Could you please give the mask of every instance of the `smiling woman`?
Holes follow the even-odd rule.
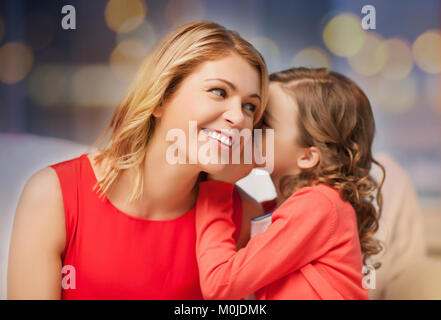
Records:
[[[166,161],[166,150],[172,143],[165,138],[171,129],[188,130],[191,121],[197,121],[197,133],[236,129],[251,129],[260,118],[267,100],[267,69],[261,56],[247,41],[216,23],[200,21],[182,25],[170,33],[145,60],[128,92],[118,107],[103,137],[109,132],[109,139],[97,151],[42,169],[29,179],[23,191],[17,209],[11,243],[8,272],[8,298],[35,299],[202,299],[195,253],[196,240],[194,207],[200,182],[206,174],[218,174],[227,168],[226,164],[203,164],[198,162],[174,165]],[[236,227],[234,237],[240,248],[249,238],[249,217],[262,214],[260,206],[238,188],[234,192],[234,220]],[[69,266],[75,285],[62,282],[61,275],[64,266]],[[179,149],[188,160],[191,153],[187,150]]]
[[[160,108],[154,112],[154,116],[159,120],[152,138],[152,145],[156,140],[158,145],[167,146],[164,142],[168,133],[172,130],[190,131],[190,121],[196,121],[197,125],[195,134],[189,134],[184,144],[178,144],[178,153],[186,158],[184,163],[199,164],[202,171],[209,173],[217,173],[225,167],[225,162],[218,161],[200,162],[197,150],[202,150],[206,142],[196,138],[208,132],[224,131],[234,129],[240,130],[245,129],[251,130],[255,121],[261,112],[262,107],[259,99],[261,91],[260,87],[259,72],[239,54],[233,52],[216,60],[202,63],[178,87],[175,94]],[[219,143],[218,139],[213,139],[208,135],[212,150],[222,149],[224,145]],[[163,155],[168,151],[163,150]],[[185,148],[187,144],[189,148]]]

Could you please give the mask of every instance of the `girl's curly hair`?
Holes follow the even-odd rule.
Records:
[[[356,212],[359,237],[364,265],[370,256],[377,254],[383,249],[383,245],[372,236],[377,232],[382,208],[382,199],[381,190],[385,177],[385,168],[373,158],[371,149],[375,132],[375,124],[373,114],[369,100],[360,88],[350,79],[340,74],[326,69],[293,68],[280,72],[270,74],[270,82],[280,84],[297,102],[298,108],[296,123],[299,130],[299,137],[297,142],[300,146],[307,147],[314,146],[319,149],[321,157],[318,165],[295,176],[285,176],[280,181],[279,189],[284,197],[288,197],[301,187],[324,183],[338,190],[343,200],[350,202]],[[382,181],[378,184],[370,174],[372,163],[378,165],[383,173]],[[376,190],[377,209],[373,204]],[[374,267],[379,268],[382,264],[376,263]]]

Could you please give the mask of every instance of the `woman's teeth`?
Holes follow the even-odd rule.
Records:
[[[223,144],[229,147],[232,145],[231,139],[227,136],[221,133],[208,129],[203,129],[204,132],[210,137],[219,141]]]

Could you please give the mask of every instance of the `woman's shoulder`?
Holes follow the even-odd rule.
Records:
[[[66,192],[66,186],[70,186],[75,189],[74,176],[78,173],[78,169],[81,165],[80,162],[88,155],[84,154],[75,158],[56,163],[43,168],[34,173],[26,182],[19,201],[19,206],[30,207],[35,207],[36,210],[24,210],[27,214],[31,214],[41,207],[43,212],[46,207],[48,211],[64,212],[64,205],[63,196]]]
[[[36,211],[41,207],[52,208],[59,211],[63,209],[63,200],[61,187],[59,178],[56,171],[52,166],[48,166],[41,169],[34,173],[26,182],[19,200],[19,207],[21,205],[25,207],[35,207],[36,210],[30,210],[25,214],[31,214]]]
[[[73,194],[85,186],[93,185],[96,181],[95,173],[92,165],[93,155],[85,153],[75,158],[70,159],[50,165],[50,168],[54,170],[57,176],[64,196]]]
[[[84,164],[84,160],[87,160],[88,154],[85,153],[73,158],[61,161],[57,163],[50,165],[49,168],[52,168],[57,173],[61,172],[76,171],[76,168],[80,167],[83,162]]]
[[[53,168],[49,166],[41,169],[34,173],[27,181],[23,189],[22,197],[33,199],[43,199],[47,197],[56,195],[60,190],[58,178],[56,172]]]
[[[53,168],[48,167],[39,170],[30,177],[26,183],[21,194],[17,207],[15,217],[16,228],[27,230],[29,233],[28,227],[34,230],[52,230],[52,234],[55,241],[59,243],[59,249],[62,249],[64,242],[64,207],[62,193],[57,175]]]
[[[65,236],[64,232],[65,220],[65,207],[74,202],[78,189],[76,176],[86,170],[81,170],[88,154],[83,154],[75,158],[65,160],[43,168],[34,173],[26,182],[21,194],[16,211],[15,220],[23,222],[18,225],[22,227],[29,225],[35,228],[39,228],[44,229],[49,227],[60,231],[57,239],[61,239],[63,243]]]

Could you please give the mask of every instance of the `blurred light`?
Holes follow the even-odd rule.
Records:
[[[1,43],[5,34],[5,25],[3,20],[0,16],[0,43]]]
[[[293,66],[300,66],[317,68],[322,67],[326,68],[331,69],[331,64],[330,59],[327,53],[323,49],[316,47],[307,47],[296,54],[293,60]]]
[[[417,83],[414,77],[410,76],[406,78],[399,81],[391,80],[380,78],[377,83],[376,92],[376,100],[380,107],[391,113],[401,113],[409,111],[416,103],[417,95]]]
[[[429,104],[440,112],[441,112],[441,76],[437,76],[439,77],[428,77],[426,80],[424,88],[425,88],[425,96]]]
[[[144,0],[109,0],[106,6],[105,11],[105,19],[106,23],[110,29],[116,32],[123,33],[131,32],[132,31],[139,27],[146,17],[147,11],[147,6]]]
[[[280,54],[278,46],[276,45],[274,41],[266,37],[254,37],[249,40],[250,43],[261,53],[265,60],[268,66],[268,70],[276,70],[279,68],[280,58]]]
[[[72,77],[71,95],[72,102],[75,106],[88,107],[115,107],[123,96],[126,89],[126,86],[116,81],[112,75],[110,68],[105,65],[88,65],[81,67],[75,71]]]
[[[385,46],[388,54],[387,58],[386,63],[381,71],[381,75],[387,79],[394,80],[400,80],[405,78],[410,72],[413,66],[413,60],[411,51],[408,43],[401,39],[397,38],[393,38],[387,40],[382,43],[382,46]]]
[[[30,70],[32,66],[33,62],[33,54],[31,49],[27,45],[22,42],[16,41],[18,42],[9,42],[4,45],[0,48],[0,81],[9,84],[14,84],[20,81],[26,77]]]
[[[361,75],[367,76],[371,76],[379,73],[386,63],[388,55],[388,51],[387,46],[381,44],[383,40],[379,35],[372,33],[368,33],[366,37],[362,47],[357,54],[348,58],[348,62],[354,71]]]
[[[430,73],[436,74],[441,72],[441,30],[431,30],[426,32],[425,32],[416,39],[413,45],[412,49],[416,64],[424,71]]]
[[[360,18],[353,14],[340,14],[329,21],[323,31],[323,40],[327,48],[336,55],[344,57],[349,57],[354,55],[362,48],[365,38],[365,33],[361,27],[361,22]]]
[[[132,80],[137,70],[141,64],[143,59],[146,55],[149,49],[143,42],[135,40],[126,40],[118,44],[116,48],[111,52],[109,63],[112,71],[120,80],[124,81],[128,81]]]
[[[174,26],[194,20],[203,20],[204,15],[205,11],[205,6],[202,0],[168,0],[165,9],[165,16],[168,22],[173,26]]]
[[[44,65],[36,67],[30,76],[28,84],[28,91],[30,99],[35,103],[44,107],[64,107],[68,106],[89,107],[115,107],[123,95],[126,87],[114,79],[109,67],[104,65],[88,65],[80,67],[76,69],[63,65],[55,65]]]
[[[25,28],[25,38],[27,43],[35,50],[43,49],[48,46],[53,39],[55,34],[55,23],[51,17],[45,13],[41,12],[33,12],[26,16],[24,24]]]
[[[153,49],[154,45],[156,44],[157,38],[155,30],[151,24],[146,20],[136,29],[137,30],[127,33],[117,33],[116,38],[118,44],[124,41],[131,40],[139,42],[145,47],[145,55],[149,51]],[[132,54],[129,52],[123,52],[129,56]],[[124,50],[126,47],[121,48]]]
[[[41,66],[37,66],[30,76],[28,84],[28,90],[29,96],[34,103],[44,107],[64,107],[70,103],[67,89],[70,87],[70,75],[72,71],[71,69],[63,65],[43,65]]]
[[[136,39],[129,39],[122,42],[117,46],[116,50],[117,50],[123,55],[127,57],[138,59],[142,59],[148,52],[149,48],[145,42],[140,41]]]
[[[373,109],[376,109],[379,105],[380,107],[380,102],[378,97],[377,94],[379,77],[368,77],[361,75],[357,73],[349,73],[348,75],[361,89],[366,95],[368,98]]]

